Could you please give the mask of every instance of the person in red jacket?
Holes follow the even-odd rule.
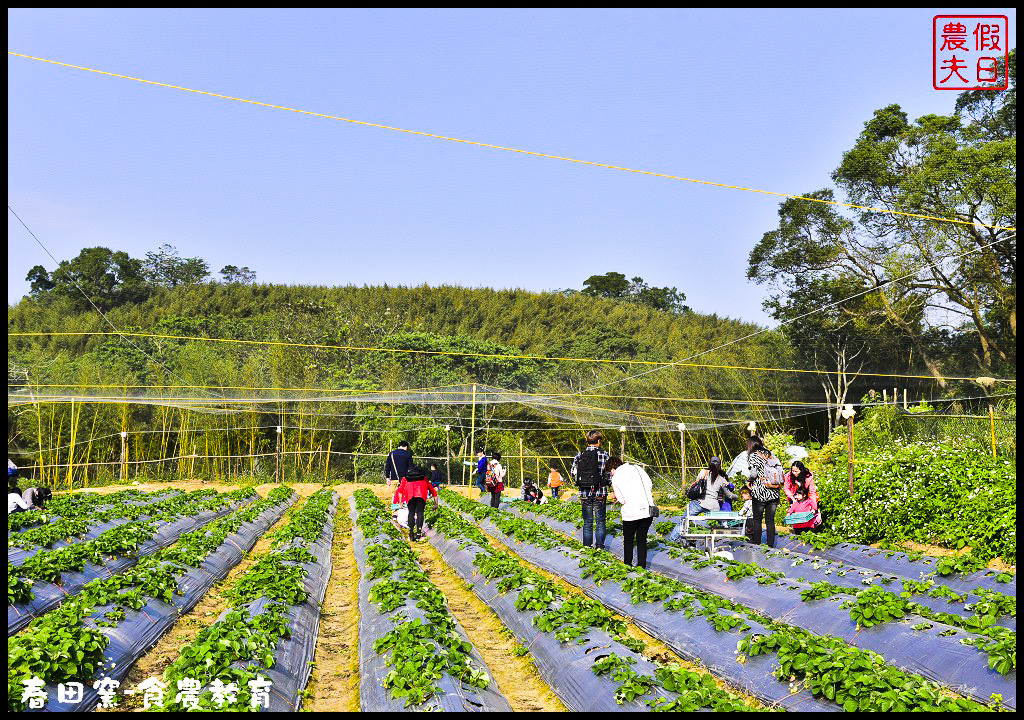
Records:
[[[422,527],[424,520],[424,512],[427,496],[433,496],[436,509],[438,495],[437,490],[431,483],[421,468],[413,466],[409,471],[407,476],[402,478],[400,483],[394,494],[392,503],[404,502],[409,509],[408,524],[411,541],[415,541],[422,536]]]

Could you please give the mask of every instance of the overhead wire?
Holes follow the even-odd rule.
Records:
[[[885,208],[880,208],[772,191],[763,190],[614,165],[577,159],[558,155],[521,149],[438,134],[413,130],[334,115],[303,110],[295,108],[139,78],[15,52],[8,51],[9,56],[16,57],[125,80],[262,107],[280,110],[368,127],[508,152],[643,175],[687,182],[707,186],[738,190],[772,196],[849,208],[869,212],[897,215],[954,224],[1013,230],[1016,228],[971,222]]]

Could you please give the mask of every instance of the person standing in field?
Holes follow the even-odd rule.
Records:
[[[780,462],[765,446],[760,437],[753,435],[748,440],[748,452],[749,484],[753,498],[752,508],[753,514],[748,526],[751,530],[749,538],[753,544],[760,544],[761,538],[762,516],[765,524],[767,546],[774,548],[775,536],[775,514],[780,498],[780,489],[783,485],[783,469]]]
[[[555,466],[551,465],[548,477],[547,484],[551,492],[552,499],[558,499],[563,482],[562,477]]]
[[[486,489],[490,494],[490,504],[492,508],[498,508],[500,504],[504,487],[504,479],[506,472],[505,468],[500,464],[501,452],[494,452],[485,477],[485,483]]]
[[[413,458],[407,441],[403,440],[398,444],[398,448],[392,451],[387,457],[385,462],[384,473],[386,481],[389,485],[393,482],[398,483],[406,476],[413,466]]]
[[[606,531],[605,520],[609,481],[609,475],[606,465],[610,455],[599,448],[604,436],[599,430],[592,430],[587,433],[588,446],[575,456],[571,468],[571,474],[578,489],[582,507],[583,525],[583,545],[603,549]]]
[[[481,494],[487,493],[486,480],[486,476],[489,466],[489,462],[484,450],[478,449],[477,453],[478,457],[476,472],[476,479],[475,484],[480,490]]]
[[[653,498],[653,485],[650,477],[641,466],[623,462],[622,458],[610,457],[606,465],[610,475],[614,501],[620,503],[623,533],[624,563],[633,566],[633,555],[634,541],[636,546],[637,566],[646,569],[647,559],[647,536],[653,520],[651,508],[655,505]]]
[[[406,504],[408,509],[408,524],[411,542],[421,538],[425,506],[427,497],[433,496],[436,509],[438,492],[429,480],[423,470],[417,467],[411,467],[396,489],[393,498],[393,504],[402,502]]]
[[[429,478],[431,483],[435,489],[439,489],[443,481],[442,473],[435,462],[431,462],[429,466],[430,473]]]

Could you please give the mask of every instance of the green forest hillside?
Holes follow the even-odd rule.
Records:
[[[552,293],[449,287],[312,287],[233,283],[192,284],[155,288],[146,298],[109,307],[105,315],[122,332],[165,337],[119,337],[95,310],[82,308],[73,298],[51,294],[27,298],[9,309],[9,382],[16,391],[75,395],[261,398],[262,405],[226,406],[227,414],[200,413],[164,405],[73,403],[22,406],[9,411],[9,445],[47,466],[67,461],[68,448],[48,451],[84,439],[131,431],[132,455],[152,459],[185,455],[200,443],[231,449],[228,455],[276,448],[275,425],[285,425],[286,442],[307,455],[330,444],[333,453],[382,453],[402,436],[418,443],[421,454],[444,455],[443,424],[452,425],[451,450],[467,451],[473,410],[467,405],[369,405],[275,402],[318,390],[393,390],[479,383],[527,393],[570,393],[613,382],[577,404],[630,411],[653,421],[713,427],[695,438],[692,461],[739,439],[746,420],[770,418],[762,407],[713,405],[706,399],[758,400],[801,395],[810,385],[799,376],[716,367],[672,367],[623,384],[614,382],[655,367],[635,362],[680,360],[757,332],[757,325],[684,310],[673,312],[577,293]],[[543,457],[568,453],[577,445],[588,417],[553,417],[514,404],[479,407],[475,420],[489,446],[518,452],[518,440],[524,438],[524,453]],[[788,348],[774,333],[764,333],[699,358],[696,362],[715,366],[786,367]],[[669,433],[630,433],[631,453],[667,468],[678,462],[678,439]],[[102,463],[120,457],[115,437],[73,448]],[[260,430],[200,432],[225,427]],[[247,342],[208,342],[201,337]],[[337,468],[352,465],[345,455]],[[582,362],[572,357],[616,362]],[[38,331],[54,335],[17,336]]]

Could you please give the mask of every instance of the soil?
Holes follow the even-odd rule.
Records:
[[[319,712],[356,712],[360,711],[359,692],[358,628],[358,585],[359,577],[352,546],[352,523],[349,514],[348,499],[355,487],[346,485],[336,487],[341,497],[335,517],[335,531],[332,549],[332,571],[322,609],[320,630],[315,651],[312,678],[305,693],[304,711]]]

